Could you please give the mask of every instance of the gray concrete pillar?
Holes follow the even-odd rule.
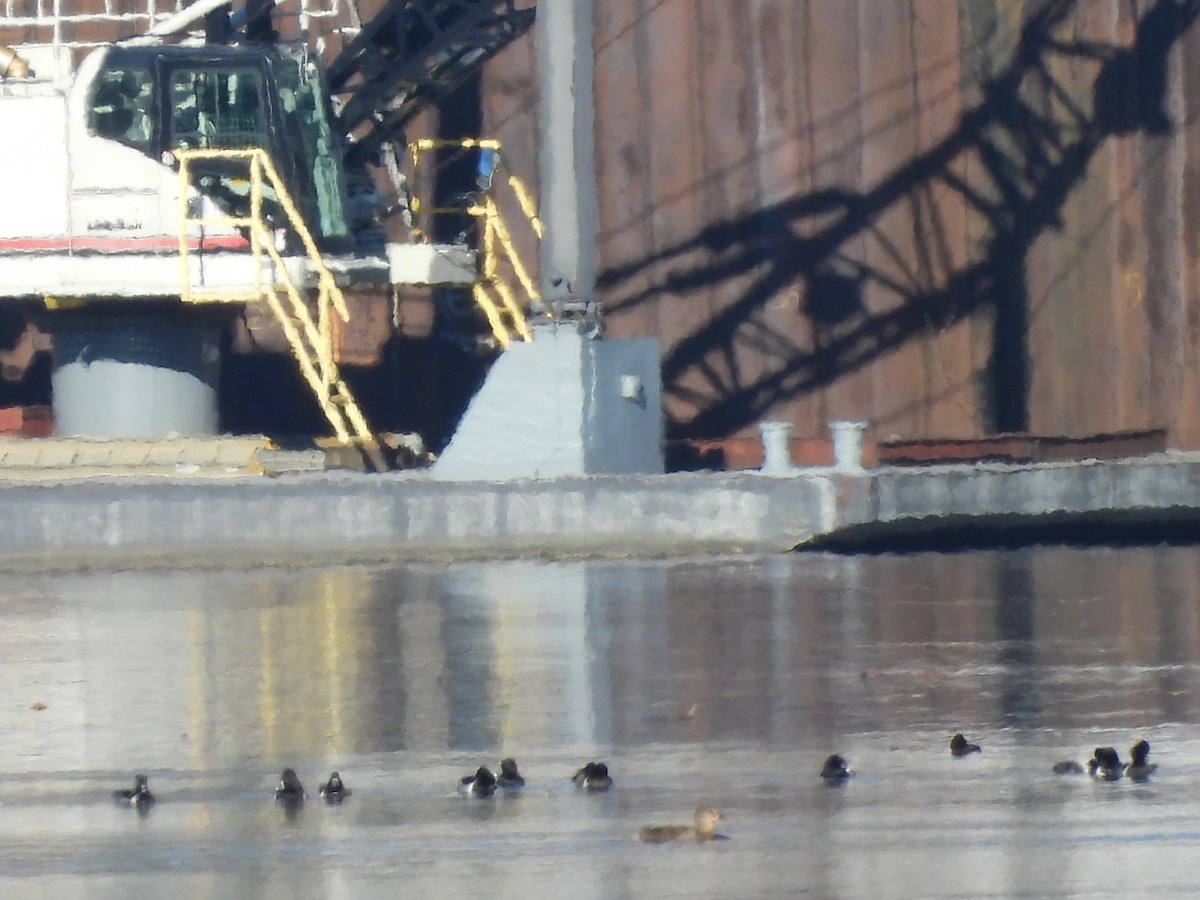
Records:
[[[595,289],[598,206],[594,154],[594,77],[593,0],[540,0],[537,12],[536,39],[540,78],[539,143],[540,213],[546,229],[540,248],[541,292],[546,301],[574,299],[592,301]]]
[[[218,323],[194,310],[129,311],[110,307],[57,313],[44,320],[43,328],[53,333],[52,399],[56,434],[121,439],[159,439],[173,434],[183,436],[210,435],[218,433],[217,393],[219,370]]]

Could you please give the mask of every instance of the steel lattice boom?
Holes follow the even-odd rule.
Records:
[[[331,64],[328,75],[333,93],[350,95],[340,115],[345,134],[356,136],[348,155],[350,161],[366,159],[384,141],[400,135],[405,125],[423,106],[447,95],[460,85],[488,59],[533,26],[535,9],[518,9],[516,0],[390,0]]]

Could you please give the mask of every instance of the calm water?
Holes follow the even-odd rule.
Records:
[[[860,558],[801,556],[647,562],[494,563],[286,571],[135,573],[5,578],[0,598],[0,898],[336,898],[409,897],[572,898],[1181,896],[1195,888],[1200,844],[1200,550],[1164,549],[1007,552]],[[1050,775],[1058,758],[1086,759],[1097,744],[1127,749],[1139,736],[1150,740],[1161,771],[1149,785]],[[644,846],[632,839],[640,824],[686,820],[700,801],[723,809],[725,841],[699,846]],[[333,767],[355,792],[341,807],[313,800],[293,819],[274,806],[270,793],[284,765],[296,768],[312,795]],[[457,778],[504,755],[516,755],[529,784],[520,794],[476,801],[454,795]],[[593,757],[607,759],[618,784],[608,795],[582,796],[568,783],[572,771]],[[144,817],[109,800],[138,771],[147,772],[160,802]],[[847,755],[858,775],[842,788],[826,788],[815,775],[825,754]],[[985,747],[983,754],[954,761],[945,747],[958,729]]]

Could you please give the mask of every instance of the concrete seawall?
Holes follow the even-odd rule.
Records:
[[[493,483],[438,483],[421,473],[377,475],[325,472],[280,477],[240,476],[221,479],[134,476],[0,482],[0,498],[8,525],[0,534],[0,568],[10,571],[97,567],[282,565],[422,559],[781,552],[827,539],[867,534],[877,541],[939,525],[953,528],[965,523],[1034,523],[1056,519],[1104,520],[1112,516],[1149,522],[1200,515],[1200,455],[1163,454],[1135,459],[1028,465],[963,465],[883,468],[858,474],[811,468],[776,478],[753,473],[687,473],[659,476],[602,476]]]

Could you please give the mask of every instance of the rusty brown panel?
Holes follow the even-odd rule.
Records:
[[[706,181],[695,136],[700,130],[694,85],[699,81],[697,50],[697,12],[693,0],[670,0],[649,7],[641,23],[633,30],[647,38],[641,63],[646,73],[645,132],[650,190],[654,201],[648,216],[650,251],[663,259],[652,271],[657,326],[663,339],[667,377],[665,409],[671,422],[688,422],[711,401],[712,385],[702,366],[707,352],[710,308],[687,277],[706,258],[703,247],[695,243],[697,225],[703,218],[702,193]]]
[[[860,79],[859,1],[853,0],[831,4],[820,0],[805,0],[804,84],[807,90],[806,107],[809,112],[808,137],[810,148],[808,181],[814,194],[845,192],[850,197],[861,188],[863,143]],[[830,419],[853,417],[868,408],[871,392],[870,371],[859,370],[841,375],[821,391],[821,405],[824,416]],[[839,338],[840,322],[829,322],[830,316],[817,316],[812,279],[803,284],[805,309],[816,335],[814,355],[819,357],[822,349]],[[856,283],[855,271],[844,261],[861,258],[864,242],[861,234],[854,233],[837,248],[837,260],[820,260],[816,264],[852,285]],[[833,216],[814,213],[793,223],[797,233],[812,238],[825,234],[832,225]],[[861,319],[861,298],[850,294],[832,318]],[[805,429],[809,436],[824,436],[825,422],[817,422],[814,429]]]
[[[926,153],[950,137],[962,124],[960,29],[956,0],[913,0],[912,9],[918,140],[921,153]],[[935,323],[935,331],[924,344],[924,398],[919,431],[956,438],[978,435],[970,330],[968,323]],[[920,198],[921,218],[913,224],[918,243],[924,250],[920,263],[921,282],[925,290],[944,289],[954,275],[970,264],[967,234],[967,200],[948,178],[936,177],[924,190]],[[947,164],[950,177],[966,180],[966,166],[962,154]]]
[[[1075,299],[1079,294],[1078,267],[1074,264],[1075,244],[1065,233],[1073,226],[1078,189],[1065,196],[1061,213],[1062,223],[1058,229],[1042,229],[1036,247],[1039,265],[1030,268],[1027,276],[1029,315],[1031,327],[1031,392],[1043,373],[1053,372],[1056,390],[1052,407],[1043,411],[1044,417],[1034,431],[1040,434],[1076,435],[1082,433],[1084,412],[1077,403],[1081,388],[1090,382],[1085,374],[1088,338],[1087,313]],[[1039,64],[1053,86],[1050,90],[1032,83],[1026,100],[1030,111],[1046,128],[1059,129],[1060,141],[1070,141],[1074,135],[1068,115],[1057,101],[1055,90],[1073,93],[1076,61],[1065,55],[1042,51]],[[1034,335],[1045,341],[1037,351],[1033,350]],[[1067,28],[1059,28],[1057,33],[1070,38]]]
[[[769,216],[789,196],[784,181],[795,166],[797,199],[843,190],[871,201],[892,174],[928,152],[985,98],[979,83],[1011,66],[1023,16],[1045,4],[987,0],[916,0],[884,8],[854,4],[757,4],[760,19],[749,39],[727,11],[701,5],[619,3],[597,10],[598,158],[603,229],[600,260],[608,272],[629,263],[629,272],[605,285],[613,333],[655,333],[663,338],[675,388],[696,388],[696,413],[729,398],[735,383],[753,384],[790,352],[803,366],[811,270],[798,267],[794,297],[785,278],[770,284],[749,323],[714,366],[714,340],[696,332],[712,328],[716,316],[760,285],[750,257],[722,270],[722,251],[757,248],[764,269],[778,264],[792,243],[785,233],[756,246],[736,229],[757,222],[791,230],[800,238],[829,233],[830,214]],[[1166,307],[1176,322],[1149,334],[1173,347],[1150,378],[1146,333],[1129,264],[1147,259],[1146,229],[1155,236],[1162,278],[1177,285],[1194,269],[1168,257],[1195,246],[1193,220],[1151,222],[1150,195],[1180,195],[1182,178],[1194,180],[1193,148],[1145,181],[1130,180],[1147,162],[1146,147],[1124,139],[1106,141],[1062,200],[1049,199],[1062,222],[1039,223],[1034,242],[1014,260],[1024,278],[1029,308],[1029,420],[1034,432],[1070,434],[1153,426],[1142,412],[1148,394],[1164,396],[1162,411],[1180,416],[1180,389],[1158,390],[1183,376],[1177,341],[1187,325],[1178,288]],[[907,436],[968,436],[982,428],[985,409],[973,383],[992,352],[994,309],[964,301],[957,312],[966,322],[932,322],[936,337],[910,338],[904,349],[839,376],[827,387],[799,376],[779,381],[765,412],[794,420],[800,438],[822,431],[826,417],[895,411]],[[979,153],[969,147],[943,165],[952,178],[931,177],[906,197],[873,208],[870,240],[859,230],[839,241],[823,258],[853,265],[867,261],[879,279],[868,301],[875,312],[937,286],[980,260],[993,236],[983,208],[999,191]],[[1065,52],[1049,52],[1043,66],[1077,104],[1086,107],[1098,62]],[[1127,4],[1083,4],[1061,30],[1064,40],[1103,40]],[[1024,96],[1032,115],[1064,125],[1062,104],[1045,92]],[[954,44],[957,24],[963,23],[961,63],[927,66],[931,53]],[[790,85],[768,58],[791,56],[803,70]],[[787,27],[763,24],[772,16],[792,16],[796,45],[786,50]],[[741,141],[754,146],[748,183],[737,164]],[[749,89],[756,107],[753,137],[739,100]],[[707,313],[694,299],[717,290],[717,308]],[[1023,137],[1010,131],[995,140],[1016,152]],[[630,104],[619,103],[613,85],[638,94]],[[705,63],[699,68],[679,45],[686,41]],[[961,191],[963,182],[979,191],[978,208]],[[741,205],[755,187],[761,194],[756,209]],[[790,106],[799,110],[793,127],[781,111]],[[675,414],[687,417],[686,399],[676,399]],[[721,77],[732,58],[741,63],[735,74]],[[1184,198],[1176,216],[1195,215]],[[642,328],[633,317],[655,307]],[[908,40],[894,38],[910,26],[916,29]],[[629,297],[647,301],[641,306],[621,305]]]
[[[1120,399],[1122,428],[1167,427],[1169,422],[1154,422],[1150,400],[1154,390],[1147,356],[1150,338],[1147,331],[1146,306],[1145,240],[1140,225],[1140,215],[1131,206],[1137,188],[1135,180],[1139,165],[1138,148],[1134,139],[1112,141],[1111,216],[1112,238],[1108,248],[1116,315],[1118,365],[1112,376],[1114,392]]]
[[[1027,254],[1025,272],[1030,309],[1028,333],[1026,344],[1029,362],[1028,399],[1030,432],[1044,434],[1062,434],[1070,432],[1069,425],[1063,420],[1061,399],[1064,389],[1059,386],[1064,373],[1056,341],[1056,332],[1052,318],[1053,311],[1051,286],[1055,278],[1054,260],[1048,239],[1044,238],[1034,243]]]
[[[1124,188],[1130,166],[1129,145],[1110,140],[1097,155],[1089,171],[1086,189],[1080,192],[1081,207],[1086,211],[1080,224],[1082,229],[1082,292],[1075,300],[1082,306],[1095,308],[1095,315],[1088,325],[1100,352],[1089,367],[1094,384],[1111,384],[1112,402],[1087,404],[1089,409],[1102,414],[1089,420],[1085,433],[1164,426],[1151,420],[1146,395],[1147,375],[1144,338],[1144,319],[1140,311],[1141,272],[1123,271],[1116,258],[1120,219],[1115,213],[1128,193]],[[1133,23],[1127,11],[1087,7],[1082,12],[1085,39],[1120,47],[1128,46],[1133,37]],[[1094,86],[1097,66],[1088,67]]]
[[[607,332],[613,338],[652,336],[665,341],[666,336],[659,332],[653,312],[653,291],[644,263],[650,247],[648,215],[652,202],[649,192],[645,115],[646,74],[639,63],[638,46],[644,47],[647,39],[637,29],[639,0],[612,0],[594,5],[597,42],[594,81],[596,111],[595,148],[599,222],[597,241],[598,295],[604,309]]]
[[[959,0],[959,21],[960,87],[964,112],[975,115],[987,102],[985,85],[1010,63],[1018,37],[1023,11],[1023,0]],[[970,265],[976,267],[987,265],[994,228],[987,214],[988,205],[999,200],[999,195],[977,146],[963,153],[954,172],[964,179],[964,193],[971,197],[965,227]],[[987,373],[994,355],[997,317],[994,305],[985,302],[972,307],[967,316],[967,332],[970,351],[970,363],[974,387],[972,401],[978,417],[981,436],[992,433],[995,425]]]
[[[1179,186],[1172,170],[1178,165],[1178,149],[1170,136],[1143,137],[1143,153],[1146,161],[1142,194],[1147,247],[1145,290],[1148,335],[1150,383],[1153,387],[1149,404],[1153,424],[1172,424],[1181,402],[1183,356],[1181,341],[1184,327],[1180,230],[1181,210],[1178,201]]]
[[[1141,223],[1141,210],[1138,198],[1141,163],[1139,141],[1133,137],[1114,137],[1106,148],[1113,156],[1111,195],[1112,209],[1110,216],[1112,235],[1105,264],[1111,271],[1112,300],[1115,306],[1120,365],[1108,376],[1119,399],[1122,427],[1168,427],[1169,423],[1154,422],[1150,400],[1153,391],[1147,351],[1147,323],[1145,303],[1145,235]],[[1135,39],[1136,20],[1134,11],[1122,5],[1114,17],[1112,42],[1119,47],[1130,47]]]
[[[884,317],[902,307],[920,305],[922,293],[917,270],[917,244],[913,230],[914,198],[923,185],[916,175],[901,174],[900,168],[919,153],[914,90],[915,62],[912,52],[912,12],[910,3],[865,4],[860,22],[861,34],[863,115],[863,189],[868,195],[880,192],[884,182],[895,183],[895,199],[879,207],[869,227],[863,262],[867,271],[865,302],[867,317]],[[870,403],[843,416],[870,420],[876,432],[904,437],[919,433],[917,407],[924,374],[921,345],[925,335],[917,330],[902,337],[896,348],[877,358],[869,367],[872,383]]]
[[[804,314],[800,267],[805,263],[806,249],[795,229],[793,210],[797,200],[811,194],[811,149],[808,101],[809,88],[804,60],[808,20],[803,5],[790,0],[762,0],[757,9],[752,57],[755,61],[758,83],[758,131],[754,164],[762,206],[759,218],[783,245],[772,265],[783,268],[775,277],[773,295],[762,314],[776,359],[764,371],[794,365],[812,354],[813,345],[812,325]],[[825,437],[822,391],[791,390],[761,417],[794,422],[795,438]]]
[[[729,244],[707,244],[692,259],[690,296],[697,305],[706,304],[710,319],[692,330],[696,355],[702,354],[695,381],[705,383],[705,406],[712,408],[759,381],[765,368],[775,366],[778,348],[767,334],[764,311],[774,299],[773,273],[786,264],[768,238],[764,240],[763,211],[755,165],[758,156],[762,75],[756,52],[752,18],[747,7],[716,0],[703,0],[694,4],[697,26],[697,58],[705,62],[697,68],[696,101],[699,125],[706,137],[698,146],[702,177],[696,188],[702,218],[688,226],[687,240],[694,240],[696,231],[718,224],[728,229]],[[755,429],[757,417],[749,410],[735,426]]]
[[[1094,403],[1095,385],[1106,381],[1116,369],[1113,341],[1114,323],[1111,307],[1113,288],[1109,253],[1098,239],[1108,204],[1106,171],[1107,145],[1100,144],[1085,173],[1072,188],[1060,212],[1062,224],[1052,237],[1056,268],[1054,280],[1043,301],[1052,306],[1058,358],[1048,363],[1061,370],[1060,383],[1063,389],[1061,419],[1056,433],[1078,435],[1117,430],[1120,426],[1115,417],[1116,403]],[[1095,115],[1088,111],[1102,67],[1099,61],[1066,54],[1049,54],[1049,68],[1057,89],[1090,119]],[[1109,10],[1101,5],[1082,5],[1061,33],[1077,40],[1112,46],[1113,36]],[[1048,120],[1062,128],[1067,140],[1075,140],[1079,130],[1075,113],[1052,95],[1044,100]]]
[[[612,45],[629,44],[631,32],[641,18],[641,4],[636,0],[608,0],[593,4],[593,36],[597,61],[606,56]]]
[[[335,360],[341,365],[362,366],[369,367],[378,365],[382,360],[383,347],[392,335],[392,303],[386,291],[380,288],[359,288],[344,292],[344,297],[350,316],[349,321],[344,321],[338,316],[332,317],[332,329]]]
[[[1141,196],[1147,253],[1146,257],[1145,302],[1147,318],[1150,380],[1153,386],[1150,406],[1155,425],[1172,425],[1181,401],[1183,355],[1181,338],[1184,327],[1182,279],[1182,207],[1179,196],[1182,162],[1179,145],[1172,133],[1142,134],[1141,149],[1143,159]]]
[[[1023,40],[1032,68],[1025,75],[1021,99],[1029,125],[1020,143],[1011,144],[1025,168],[1020,176],[1021,198],[1015,205],[1027,219],[1026,231],[1032,243],[1026,256],[1029,367],[1028,402],[1029,428],[1037,433],[1076,435],[1120,428],[1110,393],[1104,404],[1095,403],[1096,385],[1108,379],[1115,366],[1115,316],[1108,311],[1112,286],[1109,255],[1099,234],[1109,206],[1104,156],[1108,148],[1089,108],[1102,65],[1094,55],[1073,49],[1094,38],[1100,46],[1112,46],[1105,38],[1112,26],[1103,19],[1099,5],[1075,6],[1067,17],[1041,36],[1027,23]]]
[[[1192,28],[1174,58],[1181,85],[1180,127],[1183,133],[1183,165],[1181,187],[1183,210],[1183,284],[1185,304],[1182,405],[1171,432],[1175,446],[1185,449],[1200,449],[1200,29]]]
[[[1043,233],[1030,247],[1026,256],[1025,271],[1026,299],[1028,306],[1028,335],[1026,345],[1029,362],[1028,394],[1029,430],[1039,434],[1070,434],[1071,430],[1063,415],[1063,399],[1069,389],[1069,372],[1063,369],[1055,317],[1062,308],[1057,302],[1059,296],[1056,282],[1060,274],[1057,268],[1057,237]]]

